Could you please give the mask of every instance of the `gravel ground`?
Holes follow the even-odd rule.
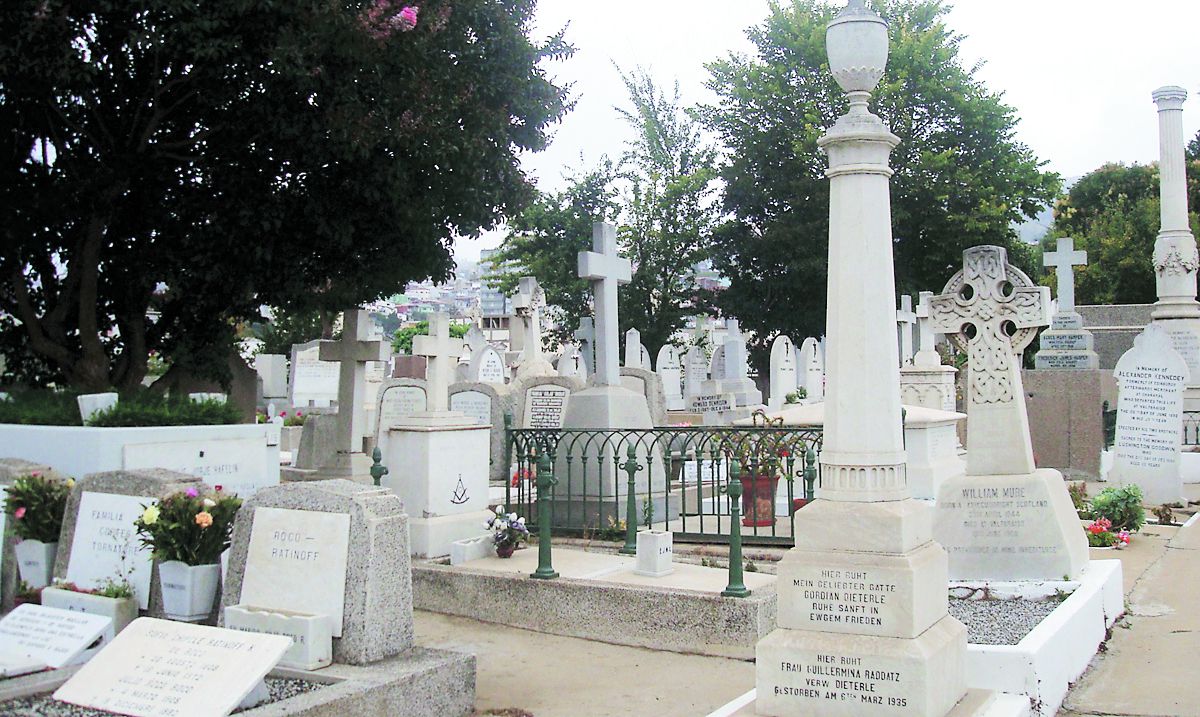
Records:
[[[965,625],[968,631],[969,644],[992,645],[1015,645],[1061,603],[1057,599],[1035,600],[1014,599],[1004,600],[997,599],[975,600],[950,598],[949,603],[949,613]]]
[[[82,707],[55,700],[48,694],[9,701],[0,705],[0,717],[102,717],[114,714],[106,711]],[[266,684],[271,696],[271,702],[275,702],[318,689],[325,686],[321,683],[290,679],[267,678]],[[237,714],[241,710],[235,710],[233,714]]]

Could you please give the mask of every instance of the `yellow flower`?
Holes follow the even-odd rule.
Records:
[[[75,481],[73,478],[68,478],[66,481],[66,485],[69,489],[74,487]]]
[[[202,511],[195,516],[195,523],[202,528],[207,528],[211,526],[213,522],[213,517],[206,511]]]
[[[159,508],[155,505],[151,505],[145,509],[141,517],[144,524],[149,525],[155,524],[159,518],[160,512]]]

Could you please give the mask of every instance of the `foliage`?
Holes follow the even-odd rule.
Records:
[[[35,472],[27,476],[18,477],[8,488],[4,506],[10,533],[21,539],[37,540],[45,543],[54,543],[59,541],[67,500],[74,481],[64,481],[47,477]]]
[[[1109,519],[1101,517],[1095,520],[1084,529],[1090,547],[1111,547],[1122,548],[1129,544],[1131,537],[1129,531],[1122,529],[1113,532],[1113,524]]]
[[[127,580],[115,578],[105,578],[98,588],[83,588],[72,582],[62,581],[55,581],[52,587],[56,589],[114,599],[134,598],[134,588]]]
[[[271,321],[263,323],[255,323],[250,326],[252,335],[264,342],[258,353],[290,355],[293,345],[324,338],[333,339],[332,331],[326,331],[332,327],[332,319],[329,312],[316,309],[293,311],[282,309],[275,309]]]
[[[1082,519],[1088,518],[1091,514],[1091,510],[1087,495],[1086,485],[1082,482],[1068,484],[1068,494],[1072,501],[1075,510],[1078,516]]]
[[[218,490],[204,495],[194,487],[171,495],[149,506],[145,506],[142,514],[135,522],[141,544],[151,549],[154,558],[162,562],[177,560],[191,566],[215,564],[224,550],[229,547],[234,520],[241,505],[241,500]]]
[[[493,543],[497,549],[517,546],[528,539],[529,532],[525,524],[525,519],[514,513],[505,513],[503,506],[496,506],[495,514],[488,519],[486,526],[493,534]]]
[[[136,427],[159,426],[215,425],[240,423],[240,413],[232,403],[213,399],[194,401],[187,398],[166,397],[143,392],[129,396],[124,396],[113,406],[96,413],[87,421],[87,425],[98,427]]]
[[[697,312],[698,296],[694,267],[708,257],[708,247],[716,220],[715,182],[716,178],[716,151],[703,140],[701,124],[681,107],[678,82],[670,96],[657,86],[644,70],[622,76],[632,108],[617,110],[636,135],[621,158],[620,175],[630,186],[622,205],[626,218],[618,233],[619,242],[633,266],[631,281],[619,294],[620,335],[633,326],[639,329],[641,340],[653,357],[684,326],[688,316]]]
[[[10,365],[7,374],[62,381],[81,390],[130,389],[142,383],[149,351],[159,351],[175,371],[226,379],[237,324],[255,319],[262,304],[295,312],[363,305],[412,279],[449,277],[454,237],[475,237],[528,204],[533,191],[519,164],[521,153],[544,148],[549,127],[567,111],[567,92],[550,81],[541,63],[571,55],[561,32],[539,43],[530,39],[536,0],[422,0],[414,22],[394,23],[390,0],[315,3],[252,1],[186,3],[162,0],[71,3],[11,0],[0,5],[0,140],[3,144],[0,197],[7,210],[0,242],[0,342]]]
[[[568,187],[557,193],[539,193],[527,208],[509,222],[509,232],[492,259],[495,271],[490,281],[492,287],[507,295],[514,293],[522,276],[537,276],[547,303],[546,316],[556,328],[545,331],[544,338],[551,344],[568,342],[582,317],[591,315],[588,281],[578,278],[577,268],[578,252],[592,250],[592,223],[612,218],[616,213],[615,192],[612,186],[614,170],[610,161],[604,159],[597,168],[570,176]]]
[[[733,55],[708,65],[717,103],[701,108],[701,116],[729,149],[720,177],[725,181],[724,207],[732,217],[714,233],[713,264],[732,284],[717,296],[717,304],[755,335],[752,347],[755,365],[766,367],[767,347],[776,335],[818,336],[824,333],[828,245],[829,183],[824,174],[827,165],[815,142],[847,108],[846,99],[828,71],[824,27],[841,5],[814,0],[798,0],[793,4],[773,4],[767,21],[747,33],[757,49],[754,56]],[[1009,247],[1010,261],[1029,270],[1030,256],[1015,239],[1014,222],[1035,214],[1057,196],[1058,175],[1042,172],[1031,150],[1014,139],[1016,113],[961,65],[958,37],[942,24],[948,9],[940,0],[883,0],[873,3],[890,25],[890,51],[887,70],[872,99],[872,109],[902,141],[892,153],[891,204],[897,290],[902,293],[940,288],[961,265],[961,250],[980,243]]]
[[[283,424],[286,427],[302,427],[305,423],[307,419],[307,415],[297,409],[290,415],[285,411],[280,414],[284,419]]]
[[[799,387],[795,391],[787,393],[785,397],[785,403],[790,404],[797,404],[808,396],[806,387]]]
[[[1153,508],[1152,512],[1160,525],[1170,525],[1174,524],[1174,515],[1172,507],[1164,503],[1163,505]]]
[[[82,425],[76,393],[67,391],[54,391],[43,389],[20,389],[15,387],[9,391],[9,399],[0,401],[0,424],[55,425],[61,426]]]
[[[1088,265],[1074,269],[1077,304],[1111,304],[1152,303],[1157,300],[1153,262],[1154,245],[1160,226],[1159,175],[1157,165],[1140,165],[1106,164],[1081,178],[1072,186],[1067,196],[1056,203],[1054,224],[1043,242],[1043,251],[1053,250],[1057,237],[1072,237],[1075,248],[1088,251]],[[1200,143],[1193,139],[1188,152],[1188,188],[1189,204],[1192,209],[1200,209]],[[1194,210],[1189,217],[1193,232],[1200,232],[1200,216]],[[1048,274],[1043,283],[1050,283]]]
[[[393,350],[399,353],[412,354],[413,338],[418,335],[428,335],[429,331],[428,321],[421,321],[411,326],[400,329],[393,334],[392,345]],[[449,329],[449,336],[453,339],[459,339],[464,337],[470,328],[468,324],[450,324]]]
[[[1107,519],[1116,529],[1137,532],[1145,522],[1145,511],[1142,505],[1143,495],[1139,486],[1132,484],[1126,486],[1105,488],[1091,500],[1092,517],[1096,519]]]

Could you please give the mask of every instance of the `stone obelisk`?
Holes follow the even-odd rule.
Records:
[[[781,561],[778,572],[778,627],[756,646],[756,710],[759,715],[832,716],[892,715],[935,717],[947,716],[965,694],[966,628],[947,614],[947,556],[932,538],[932,511],[909,496],[902,431],[889,188],[889,154],[900,140],[867,108],[870,95],[882,76],[888,55],[888,25],[860,0],[854,0],[827,28],[827,49],[832,73],[849,98],[849,109],[818,142],[829,158],[830,218],[824,451],[821,455],[822,487],[815,502],[795,515],[795,535],[804,537]]]

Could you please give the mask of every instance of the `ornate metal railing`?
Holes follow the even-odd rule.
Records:
[[[752,427],[660,427],[649,429],[548,430],[538,429],[508,429],[507,434],[507,509],[524,514],[533,527],[537,525],[537,462],[546,453],[552,462],[554,478],[547,513],[556,534],[571,534],[594,539],[627,540],[637,527],[672,531],[677,541],[727,542],[732,528],[728,490],[731,465],[737,460],[741,468],[741,532],[745,544],[794,544],[794,511],[811,498],[818,479],[818,461],[822,440],[821,429],[761,425]]]

